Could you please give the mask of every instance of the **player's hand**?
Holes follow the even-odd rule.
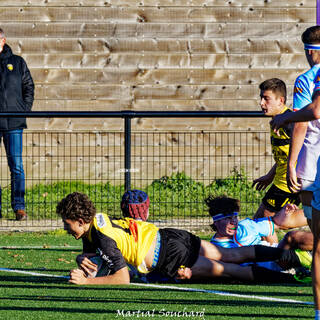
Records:
[[[86,275],[90,277],[90,276],[93,277],[93,275],[97,273],[98,269],[98,266],[89,259],[90,257],[95,256],[95,254],[87,253],[85,253],[77,256],[76,261],[80,269],[82,269],[85,273]]]
[[[282,127],[286,124],[287,118],[287,114],[285,113],[281,113],[283,114],[276,115],[270,122],[271,127],[275,133],[279,136],[281,136],[280,135],[279,131],[281,127]]]
[[[79,269],[74,269],[70,271],[70,278],[69,282],[75,284],[79,285],[83,285],[87,284],[87,278],[83,270]]]
[[[287,185],[290,191],[294,193],[300,191],[301,187],[301,183],[298,182],[296,174],[296,170],[295,167],[292,167],[288,166],[287,169],[287,176],[286,174]]]
[[[184,280],[189,279],[192,277],[192,270],[190,268],[184,267],[180,267],[177,272],[176,278],[180,280]]]
[[[254,180],[253,179],[252,187],[254,187],[259,191],[264,190],[268,187],[267,186],[271,184],[273,180],[273,178],[272,178],[267,175],[266,175]]]

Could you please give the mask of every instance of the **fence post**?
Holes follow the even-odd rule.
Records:
[[[125,121],[125,191],[129,191],[131,188],[131,118],[130,116],[126,116],[124,117]]]

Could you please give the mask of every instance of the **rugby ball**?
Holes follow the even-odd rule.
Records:
[[[88,278],[92,278],[106,276],[110,274],[110,270],[107,264],[101,257],[97,255],[90,258],[88,259],[90,260],[95,264],[98,266],[97,271],[98,272],[94,272],[88,275]]]

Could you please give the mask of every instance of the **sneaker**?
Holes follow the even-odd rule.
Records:
[[[16,216],[16,220],[19,221],[25,220],[27,219],[27,215],[25,211],[26,210],[20,209],[19,209],[15,211]]]
[[[294,276],[295,280],[299,282],[306,283],[312,283],[312,278],[310,270],[306,269],[308,268],[301,267],[296,269],[296,274]]]
[[[306,268],[310,270],[311,270],[312,259],[312,255],[309,251],[305,251],[298,249],[296,249],[295,252],[299,259],[301,265]]]

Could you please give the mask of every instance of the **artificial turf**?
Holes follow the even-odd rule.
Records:
[[[238,297],[222,296],[211,293],[175,291],[164,288],[142,287],[133,285],[125,286],[78,286],[69,284],[66,279],[41,277],[29,274],[12,273],[0,271],[0,319],[66,319],[158,319],[226,319],[230,320],[243,319],[313,319],[313,306],[300,304],[266,301]],[[0,240],[0,267],[20,270],[24,272],[33,272],[57,275],[67,275],[70,269],[76,267],[74,259],[81,250],[81,242],[75,240],[61,231],[46,233],[1,233]],[[208,284],[168,284],[168,286],[178,286],[228,292],[243,295],[250,295],[312,302],[312,292],[311,285],[290,284],[256,285],[233,283],[219,283]],[[18,248],[7,248],[14,246]]]

